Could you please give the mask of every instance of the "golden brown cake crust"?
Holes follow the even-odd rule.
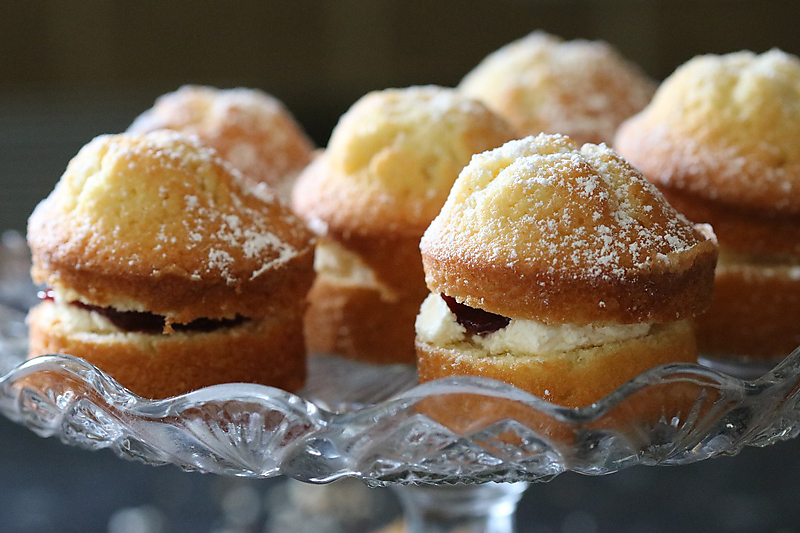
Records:
[[[252,189],[211,150],[180,134],[163,131],[144,135],[100,136],[86,146],[71,162],[55,190],[37,207],[29,221],[28,240],[33,256],[33,280],[67,292],[76,300],[103,307],[147,311],[166,316],[169,322],[185,323],[199,318],[263,317],[305,296],[313,280],[313,238],[302,222],[267,189]]]
[[[585,145],[580,149],[567,137],[542,135],[508,143],[499,149],[476,156],[462,172],[441,212],[425,233],[421,245],[427,284],[432,293],[444,293],[467,305],[508,317],[529,319],[547,323],[595,323],[671,322],[696,314],[708,306],[717,254],[716,245],[711,229],[694,226],[667,204],[660,193],[626,162],[604,146]]]
[[[507,123],[478,102],[447,88],[427,86],[377,91],[364,96],[343,115],[333,132],[327,149],[300,175],[293,194],[293,208],[307,220],[340,233],[350,232],[366,235],[420,235],[438,212],[461,168],[468,163],[472,155],[499,146],[517,135]]]
[[[152,108],[140,115],[127,130],[132,133],[145,133],[161,129],[175,130],[190,135],[196,135],[202,142],[218,151],[220,155],[250,179],[281,188],[285,181],[293,181],[297,174],[310,162],[313,144],[281,102],[264,92],[254,89],[218,89],[210,87],[188,85],[159,97]]]
[[[503,47],[488,56],[460,82],[458,89],[466,94],[483,101],[491,108],[509,120],[522,135],[535,135],[541,132],[567,134],[580,143],[611,142],[619,124],[642,109],[650,100],[655,90],[655,84],[635,65],[622,58],[611,46],[604,42],[578,40],[565,42],[559,38],[538,31]]]
[[[508,317],[522,317],[547,323],[572,323],[576,324],[605,323],[667,322],[692,316],[705,310],[712,293],[712,285],[708,280],[713,278],[715,261],[709,258],[710,252],[703,249],[704,255],[687,260],[682,270],[676,272],[642,271],[635,275],[613,279],[599,279],[579,274],[538,272],[480,263],[476,261],[468,262],[468,253],[443,257],[442,253],[423,256],[428,273],[426,279],[432,290],[451,296],[471,307],[475,307]]]
[[[691,325],[686,320],[656,326],[646,336],[542,357],[510,355],[502,356],[477,356],[451,348],[445,348],[417,341],[418,371],[420,383],[444,377],[469,375],[485,377],[505,382],[559,405],[570,407],[586,406],[604,397],[629,380],[648,369],[663,364],[678,362],[696,362],[697,349]]]
[[[278,318],[257,319],[246,324],[209,333],[177,333],[170,335],[121,334],[113,335],[97,335],[72,331],[47,312],[46,307],[54,305],[50,302],[43,302],[31,310],[28,319],[31,357],[48,354],[68,354],[77,355],[102,369],[131,391],[145,398],[166,398],[218,383],[233,382],[259,383],[291,391],[299,390],[305,382],[305,349],[302,336],[301,310],[286,313]]]
[[[695,319],[700,353],[718,356],[736,356],[758,359],[781,359],[800,346],[800,265],[773,267],[738,265],[718,269],[712,303],[707,312]]]
[[[679,68],[662,84],[650,105],[621,126],[614,143],[616,149],[651,180],[667,188],[683,191],[703,199],[751,210],[776,211],[795,215],[800,213],[800,71],[800,59],[775,49],[760,55],[742,52],[720,56],[709,55],[696,57]]]
[[[319,276],[315,282],[309,295],[310,306],[305,318],[305,337],[309,353],[336,353],[353,359],[380,364],[397,363],[414,364],[416,357],[413,343],[414,333],[414,321],[419,309],[419,305],[427,290],[422,294],[412,293],[392,302],[383,299],[379,291],[366,287],[332,282],[324,276]]]

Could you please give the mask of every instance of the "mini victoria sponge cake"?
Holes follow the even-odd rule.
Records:
[[[619,124],[642,109],[650,100],[657,86],[636,65],[622,58],[618,52],[607,43],[600,41],[575,40],[566,42],[557,37],[538,31],[508,44],[489,55],[462,80],[458,88],[466,94],[481,100],[512,123],[522,135],[535,135],[541,132],[567,134],[577,142],[610,143]]]
[[[666,363],[696,361],[696,345],[689,318],[705,309],[710,299],[717,253],[715,237],[708,226],[694,226],[667,204],[659,192],[630,165],[604,145],[578,145],[563,135],[541,135],[510,142],[498,149],[474,156],[457,180],[441,212],[426,231],[420,245],[430,294],[423,304],[416,322],[419,377],[421,382],[454,375],[484,376],[507,382],[556,404],[572,407],[585,406],[601,398],[646,369]]]
[[[32,309],[28,317],[31,356],[62,352],[86,358],[138,395],[156,398],[167,397],[209,385],[226,382],[255,382],[295,391],[305,380],[305,352],[302,331],[305,297],[313,281],[313,237],[302,222],[266,188],[253,188],[212,150],[177,132],[160,131],[151,133],[100,136],[89,143],[73,159],[52,193],[39,204],[29,219],[28,240],[33,256],[32,278],[48,287],[42,302]]]
[[[450,89],[428,86],[376,91],[361,98],[341,118],[333,132],[327,149],[301,174],[293,193],[293,207],[321,237],[314,262],[318,276],[310,295],[310,308],[305,322],[309,351],[333,353],[377,363],[414,363],[414,319],[427,292],[419,249],[420,237],[441,208],[456,177],[473,154],[494,148],[517,136],[510,126],[480,103]]]
[[[615,143],[617,150],[658,186],[673,205],[693,220],[710,223],[719,239],[720,254],[712,307],[697,320],[698,343],[702,352],[719,356],[742,356],[756,358],[784,357],[800,344],[800,162],[800,59],[782,51],[772,50],[761,55],[748,52],[696,57],[677,69],[659,89],[651,104],[620,127]]]
[[[127,129],[132,133],[144,133],[160,129],[168,129],[198,136],[202,142],[218,151],[220,155],[249,178],[269,185],[278,191],[282,199],[288,200],[293,183],[299,173],[310,161],[314,145],[280,100],[260,90],[243,88],[227,89],[188,85],[159,97],[152,108],[141,114]]]

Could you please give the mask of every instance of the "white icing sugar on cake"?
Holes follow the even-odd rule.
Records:
[[[485,260],[512,266],[518,262],[539,262],[551,271],[562,270],[579,271],[581,275],[619,277],[632,269],[646,269],[649,265],[668,262],[671,255],[683,252],[696,244],[698,239],[692,225],[667,204],[658,191],[637,171],[604,145],[584,145],[581,149],[565,136],[541,135],[510,142],[495,150],[476,155],[462,172],[431,232],[442,232],[446,237],[438,241],[453,249],[469,244],[470,250],[477,251]]]

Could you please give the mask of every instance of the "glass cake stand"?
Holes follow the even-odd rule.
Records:
[[[0,413],[44,437],[56,436],[64,443],[90,449],[110,448],[119,456],[153,465],[173,464],[190,471],[257,478],[285,475],[307,483],[325,483],[346,477],[358,478],[370,486],[396,486],[405,511],[408,532],[510,532],[513,528],[513,512],[528,482],[545,482],[566,471],[592,475],[608,474],[636,465],[680,465],[739,452],[744,446],[763,446],[798,435],[800,424],[800,349],[762,376],[747,380],[732,376],[760,371],[742,366],[720,370],[699,365],[675,364],[649,370],[589,407],[573,409],[556,406],[507,384],[483,378],[448,378],[417,386],[415,371],[407,366],[370,366],[332,356],[311,356],[307,387],[298,396],[276,388],[250,384],[223,384],[165,400],[149,400],[135,396],[97,368],[71,355],[49,355],[24,362],[27,344],[24,315],[33,298],[33,288],[27,280],[28,254],[18,236],[4,233],[0,259]],[[467,406],[468,416],[453,417],[454,406]]]

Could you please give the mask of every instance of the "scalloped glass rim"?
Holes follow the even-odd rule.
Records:
[[[347,476],[357,477],[375,486],[391,483],[440,483],[531,480],[545,481],[566,470],[594,475],[610,473],[636,464],[655,465],[685,464],[715,456],[736,454],[745,445],[761,446],[797,435],[800,349],[760,379],[746,382],[699,365],[673,364],[649,370],[591,406],[575,409],[557,406],[507,384],[484,378],[449,378],[413,386],[413,369],[399,366],[377,368],[330,356],[312,356],[310,384],[326,381],[331,385],[323,390],[306,390],[301,397],[276,388],[250,384],[220,384],[166,400],[149,400],[135,396],[98,369],[77,357],[57,355],[41,357],[25,362],[0,379],[0,412],[43,436],[56,436],[66,443],[94,449],[109,448],[121,456],[155,464],[175,464],[184,469],[239,476],[266,477],[283,474],[308,482],[326,482]],[[436,422],[418,409],[424,400],[447,398],[454,394],[470,394],[488,401],[502,398],[522,407],[522,418],[544,420],[542,427],[511,418],[474,424],[468,433],[458,433]],[[694,396],[691,407],[677,416],[662,415],[656,420],[622,420],[612,414],[634,396],[637,404],[651,396],[664,401],[657,388],[677,383],[690,387]],[[359,397],[359,383],[368,384],[367,396],[375,393],[378,374],[388,377],[381,384],[403,388],[385,399]],[[47,387],[29,382],[36,376],[49,376]],[[348,381],[330,380],[337,370]]]

